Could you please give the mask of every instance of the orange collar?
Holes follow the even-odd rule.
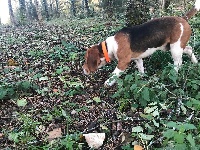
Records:
[[[111,62],[110,57],[109,59],[108,52],[106,46],[106,42],[104,40],[102,43],[102,47],[103,53],[107,63]]]

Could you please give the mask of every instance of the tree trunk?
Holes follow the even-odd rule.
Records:
[[[59,0],[55,0],[56,2],[56,16],[59,17],[60,17],[59,2]]]
[[[149,20],[151,16],[149,14],[149,1],[141,0],[129,0],[127,3],[127,8],[125,18],[126,16],[126,25],[128,26],[132,26],[139,25]]]
[[[88,2],[88,0],[85,0],[85,7],[87,11],[87,16],[89,16],[90,12]]]
[[[30,3],[31,0],[29,2],[29,4],[26,0],[26,8],[27,20],[30,21],[32,20],[32,7],[28,5],[32,5]]]
[[[71,0],[71,7],[72,15],[75,16],[76,16],[75,1],[76,0]]]
[[[85,7],[85,0],[82,0],[82,10],[84,13]]]
[[[103,3],[103,7],[105,11],[108,16],[108,18],[112,18],[114,11],[113,12],[114,4],[114,0],[104,0],[102,1]]]
[[[170,4],[170,0],[161,0],[162,6],[162,10],[167,11],[167,7],[168,8]]]
[[[45,13],[46,19],[49,20],[49,16],[48,7],[47,0],[43,0],[43,5]]]
[[[170,0],[165,0],[164,8],[165,10],[166,11],[170,4]]]
[[[13,12],[11,0],[8,0],[8,5],[10,18],[11,24],[15,26],[17,25],[17,22]]]
[[[38,18],[39,23],[42,23],[42,16],[40,8],[39,10],[39,5],[37,0],[34,0],[36,10]]]
[[[26,20],[26,7],[25,0],[19,0],[20,12],[20,20],[22,24],[24,24]]]
[[[53,5],[54,1],[55,0],[49,0],[49,13],[50,17],[53,17],[54,13]]]

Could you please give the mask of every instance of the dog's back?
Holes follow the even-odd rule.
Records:
[[[187,41],[191,34],[191,29],[187,21],[184,19],[180,17],[164,17],[160,18],[154,19],[141,25],[136,26],[132,27],[125,27],[118,32],[117,32],[115,36],[121,35],[119,34],[124,34],[124,36],[128,36],[129,41],[130,45],[132,51],[144,52],[145,51],[149,48],[154,48],[159,47],[173,43],[177,41],[181,34],[180,23],[182,24],[185,31],[183,36],[187,36]],[[185,42],[182,47],[185,48],[186,44]]]

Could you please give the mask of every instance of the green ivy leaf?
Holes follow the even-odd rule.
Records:
[[[178,143],[180,144],[184,143],[185,135],[184,134],[176,133],[174,135],[174,140]]]
[[[93,99],[95,102],[100,103],[101,101],[100,97],[94,97]]]
[[[144,110],[144,112],[148,114],[154,112],[157,108],[157,106],[153,106],[155,107],[146,107]]]
[[[19,134],[21,133],[9,133],[8,139],[17,143],[19,142]]]
[[[7,90],[1,89],[0,90],[0,99],[4,99],[7,93]]]
[[[159,127],[159,123],[157,123],[154,119],[153,122],[156,127]]]
[[[61,108],[62,114],[66,119],[68,117],[66,111],[62,109]]]
[[[142,139],[145,140],[150,140],[155,136],[153,135],[149,135],[141,133],[139,133]]]
[[[77,81],[72,82],[74,81],[67,81],[66,83],[71,87],[82,87],[83,88],[84,87],[82,82],[79,81],[75,82]]]
[[[200,99],[200,93],[199,91],[195,98],[198,99]],[[199,100],[199,102],[200,102],[200,101]]]
[[[130,88],[132,91],[138,86],[136,84],[132,84]]]
[[[56,73],[59,74],[60,74],[65,70],[62,68],[58,68],[60,69],[56,69]]]
[[[184,125],[183,123],[183,128],[185,128],[185,130],[190,130],[197,129],[193,124],[185,123]]]
[[[159,112],[157,108],[152,114],[154,117],[159,116]]]
[[[43,81],[48,80],[48,77],[46,76],[42,77],[41,78],[40,76],[39,81]]]
[[[173,69],[170,70],[169,78],[176,84],[177,84],[177,77],[178,79],[176,71]]]
[[[22,83],[22,87],[27,90],[31,87],[31,83],[28,81],[23,81]]]
[[[192,136],[193,135],[189,134],[188,135],[186,138],[189,142],[192,147],[195,147],[195,141]]]
[[[177,123],[172,121],[168,122],[166,125],[169,127],[173,127],[177,128]]]
[[[24,107],[27,103],[26,99],[19,99],[21,100],[17,100],[17,106],[22,107]]]
[[[188,113],[187,112],[187,110],[184,105],[181,105],[181,109],[184,114]]]
[[[149,88],[145,87],[144,88],[141,94],[142,94],[142,98],[147,101],[151,100],[150,99],[149,94]]]
[[[132,128],[132,132],[138,132],[136,133],[140,132],[143,132],[143,128],[141,126],[137,126]]]
[[[175,144],[175,148],[174,146],[173,150],[188,150],[188,148],[186,144],[184,143],[180,143],[182,144]]]
[[[146,118],[146,119],[150,120],[154,117],[150,114],[146,115],[141,113],[140,115],[142,118]]]
[[[169,139],[173,137],[174,137],[174,135],[176,131],[172,130],[173,129],[169,129],[163,133],[163,136]]]

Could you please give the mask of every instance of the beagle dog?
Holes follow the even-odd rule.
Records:
[[[112,86],[116,82],[114,76],[119,77],[126,69],[131,61],[134,60],[139,72],[144,73],[143,60],[141,59],[153,54],[156,50],[170,51],[174,62],[174,68],[177,72],[182,63],[182,54],[184,53],[191,57],[191,61],[194,63],[198,62],[193,52],[191,47],[186,45],[192,33],[190,25],[188,24],[188,20],[197,13],[200,9],[200,0],[196,0],[194,7],[182,17],[177,17],[171,16],[167,17],[163,17],[151,20],[143,24],[132,27],[125,27],[120,30],[113,36],[108,37],[107,39],[99,44],[95,45],[88,49],[85,55],[85,62],[83,66],[83,70],[86,75],[96,71],[99,68],[110,62],[113,59],[117,59],[118,63],[112,75],[109,79],[105,81],[105,86]]]

